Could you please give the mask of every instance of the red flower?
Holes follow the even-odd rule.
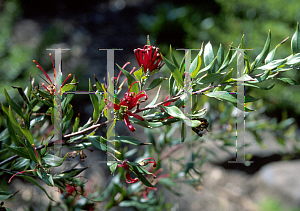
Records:
[[[119,164],[118,167],[123,167],[126,171],[127,169],[126,176],[126,182],[129,183],[135,183],[139,181],[138,178],[133,179],[132,177],[131,179],[129,168],[129,164],[128,166],[127,161],[126,159],[121,163],[123,164]],[[156,163],[154,159],[155,158],[153,158],[149,157],[151,158],[146,158],[139,163],[144,166],[149,164],[150,163],[154,163],[153,166],[154,167],[156,167]],[[145,160],[149,160],[147,159],[151,159],[154,161],[150,161],[142,162]]]
[[[142,101],[146,101],[148,98],[148,97],[145,91],[141,91],[137,94],[136,94],[133,92],[130,93],[130,90],[134,84],[139,82],[137,81],[133,83],[132,83],[128,91],[124,94],[124,98],[122,98],[119,104],[114,103],[114,110],[115,110],[119,111],[123,105],[125,108],[122,114],[124,121],[129,130],[133,132],[135,131],[135,129],[131,124],[128,116],[132,116],[142,121],[144,120],[142,117],[129,111],[130,110],[134,108],[139,102],[140,104],[139,100],[144,97],[144,100]],[[108,108],[111,108],[113,104],[108,100],[105,99]]]
[[[160,49],[153,46],[147,45],[145,45],[143,49],[141,49],[139,48],[134,50],[135,55],[139,66],[144,68],[144,72],[146,73],[149,71],[151,72],[156,69],[160,69],[164,64],[160,53],[158,53],[159,50]],[[153,51],[154,49],[154,53]]]
[[[152,178],[156,178],[153,185],[154,185],[161,179],[165,177],[170,177],[170,175],[168,174],[163,174],[158,177],[157,176],[162,170],[163,172],[163,169],[161,168],[159,169],[153,174],[155,177]],[[144,186],[143,195],[144,199],[147,200],[148,200],[147,196],[150,191],[152,190],[156,191],[158,189],[154,187],[150,187],[146,186],[145,188]],[[151,172],[152,172],[154,168],[153,167],[148,171]],[[148,175],[147,177],[148,181],[150,179],[150,175]]]
[[[134,178],[131,178],[129,171],[129,165],[127,164],[127,160],[125,160],[121,163],[123,164],[119,164],[118,167],[123,167],[126,171],[127,169],[126,176],[126,182],[129,183],[134,183],[138,182],[138,178],[132,179]]]
[[[43,82],[42,85],[51,95],[54,95],[55,91],[55,86],[52,82],[49,76],[48,75],[40,65],[39,63],[34,60],[33,61],[35,64],[36,62],[36,67],[43,71],[44,74],[49,81],[49,82],[45,80],[49,85],[50,86],[45,86]],[[51,52],[49,55],[51,57],[54,73],[54,79],[55,77],[55,66],[53,60]],[[67,80],[71,75],[72,74],[69,74],[62,84],[61,87],[62,88]]]

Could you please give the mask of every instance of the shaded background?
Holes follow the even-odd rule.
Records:
[[[39,1],[13,1],[0,1],[0,102],[5,102],[3,88],[7,89],[10,96],[17,100],[21,100],[17,92],[12,90],[11,85],[26,87],[28,83],[30,74],[42,74],[32,61],[34,59],[39,62],[43,68],[52,74],[52,63],[45,48],[72,48],[62,54],[63,64],[63,79],[70,73],[74,74],[79,82],[78,90],[88,90],[88,78],[93,81],[94,73],[102,83],[106,72],[106,52],[97,50],[100,48],[120,48],[124,51],[115,51],[115,62],[121,66],[130,60],[129,69],[137,65],[132,49],[146,45],[146,35],[150,35],[151,43],[159,47],[164,55],[168,54],[169,45],[175,48],[200,48],[202,43],[212,42],[215,54],[220,43],[222,43],[225,49],[233,42],[234,46],[238,45],[243,34],[245,34],[246,47],[254,49],[250,53],[252,60],[262,50],[269,29],[271,28],[272,36],[271,49],[287,37],[291,36],[289,40],[276,51],[275,59],[284,58],[291,54],[290,41],[295,30],[296,24],[300,19],[300,2],[295,0],[278,1],[280,0],[252,1],[222,0],[204,1],[195,1],[191,0],[179,1],[164,0],[160,1],[150,0],[119,0],[99,1],[93,0],[85,2],[71,0],[55,2],[47,1],[43,3]],[[262,98],[256,106],[265,111],[266,118],[275,117],[279,122],[293,117],[296,123],[293,125],[295,133],[300,121],[300,95],[298,86],[287,86],[279,81],[272,90],[267,92],[255,90],[251,91],[253,96]],[[88,95],[81,95],[73,97],[74,114],[80,113],[82,124],[91,116],[93,109]],[[296,71],[284,73],[296,81],[300,80],[298,73]],[[4,120],[1,114],[0,119],[0,126],[2,131],[4,124]],[[37,82],[41,84],[42,80],[35,76]],[[167,74],[168,70],[164,68],[160,71]],[[179,53],[175,52],[179,56],[183,56]]]

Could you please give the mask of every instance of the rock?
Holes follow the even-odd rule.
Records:
[[[282,202],[287,205],[300,207],[300,180],[299,182],[300,174],[300,160],[295,160],[293,161],[286,161],[274,162],[266,165],[262,167],[256,176],[258,183],[262,185],[261,188],[263,187],[267,188],[269,193],[273,196],[281,199]]]

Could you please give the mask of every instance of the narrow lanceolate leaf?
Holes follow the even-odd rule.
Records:
[[[277,79],[282,81],[291,85],[298,85],[300,84],[296,81],[289,78],[277,78]]]
[[[118,163],[116,162],[114,163],[109,166],[111,173],[111,174],[115,174],[114,173],[118,165]]]
[[[267,64],[257,68],[257,69],[266,70],[272,70],[278,67],[286,62],[286,59],[278,59],[280,60],[275,60],[270,62]]]
[[[236,54],[233,50],[232,44],[227,54],[225,59],[224,60],[222,64],[219,68],[217,72],[218,73],[224,70],[228,67],[232,60],[235,56]]]
[[[3,191],[0,191],[0,200],[4,200],[8,199],[12,197],[19,192],[19,190],[14,193],[11,193]],[[5,210],[5,207],[3,211],[7,210],[7,207]]]
[[[151,90],[152,89],[156,87],[161,84],[164,80],[167,80],[167,78],[159,77],[160,78],[156,78],[153,80],[145,91]]]
[[[172,50],[171,44],[170,46],[170,55],[173,62],[176,67],[179,68],[180,67],[176,59]]]
[[[207,73],[211,74],[212,71],[210,71],[214,68],[214,64],[217,58],[216,56],[213,61],[207,66],[206,67],[199,70],[195,77],[196,78],[198,78],[202,75],[199,73],[203,73],[207,71]]]
[[[162,55],[163,60],[168,68],[169,68],[174,78],[181,87],[184,87],[184,84],[182,76],[178,68],[171,62]]]
[[[213,74],[208,74],[200,79],[196,81],[196,84],[208,84],[213,82],[219,79],[224,73],[211,73]]]
[[[42,160],[47,166],[52,167],[57,167],[61,165],[62,165],[63,161],[66,159],[68,154],[66,154],[63,158],[50,154],[47,155],[42,158]]]
[[[228,92],[224,91],[215,91],[217,92],[212,92],[204,94],[207,96],[212,97],[213,97],[220,100],[224,100],[232,103],[237,103],[237,97],[235,93],[232,94]],[[241,103],[245,103],[257,101],[258,99],[252,97],[248,95],[245,95],[244,100],[244,102],[238,102]]]
[[[106,141],[108,141],[101,136],[88,136],[89,141],[97,148],[103,151],[107,151],[107,145]]]
[[[218,67],[222,67],[221,66],[224,60],[224,49],[221,43],[218,51],[217,54],[217,61]]]
[[[34,144],[34,140],[31,133],[30,132],[30,131],[25,128],[20,127],[20,131],[21,130],[23,134],[29,142],[30,144]]]
[[[178,118],[184,121],[187,125],[191,127],[195,127],[199,126],[200,122],[196,120],[192,120],[185,116],[183,113],[178,107],[174,106],[162,106],[165,111],[171,116],[176,117],[174,118]]]
[[[271,30],[269,30],[268,36],[266,41],[265,44],[265,45],[262,51],[256,58],[254,62],[251,66],[251,70],[253,70],[259,66],[257,65],[260,65],[266,58],[269,52],[271,40]]]
[[[50,197],[45,189],[40,185],[39,184],[35,179],[29,176],[23,175],[19,175],[22,177],[32,183],[37,186],[46,194],[49,199],[55,202],[55,200],[54,200]]]
[[[300,53],[299,53],[295,54],[295,55],[291,57],[287,57],[286,59],[287,59],[286,65],[295,65],[299,63],[300,63]]]
[[[119,141],[123,143],[126,143],[138,146],[145,145],[149,145],[149,143],[144,143],[134,138],[126,136],[116,136],[115,139],[115,141]]]
[[[146,108],[149,107],[153,106],[156,102],[159,96],[159,92],[160,92],[161,87],[160,85],[156,95],[153,99],[146,107]],[[147,109],[149,110],[145,110],[143,113],[143,116],[147,115],[151,110],[152,109]]]
[[[211,43],[209,42],[205,45],[204,52],[204,62],[205,66],[208,66],[214,59],[214,55]]]
[[[91,100],[94,108],[93,117],[94,122],[96,122],[98,118],[100,113],[99,106],[99,102],[97,96],[94,94],[89,94]],[[92,92],[93,90],[90,79],[89,80],[89,92]]]
[[[44,170],[39,170],[38,169],[37,174],[40,178],[41,180],[45,182],[48,186],[54,186],[54,184],[53,179],[51,174],[48,174],[43,171]]]
[[[232,78],[226,81],[227,82],[243,81],[255,81],[255,79],[254,79],[250,76],[248,74],[244,74],[244,75],[240,77],[235,79],[236,78]]]
[[[27,104],[29,105],[29,101],[22,88],[21,87],[13,86],[12,87],[12,88],[17,89],[20,95],[26,103]]]
[[[289,37],[288,37],[285,39],[274,48],[268,55],[265,60],[265,64],[267,64],[271,62],[271,60],[272,62],[275,55],[276,51],[278,47],[289,39]]]
[[[19,155],[19,156],[27,159],[31,159],[29,155],[28,150],[24,147],[13,147],[8,145],[4,143],[4,145],[7,149],[15,154]]]
[[[197,77],[196,76],[200,69],[201,65],[201,58],[199,54],[198,54],[196,58],[194,60],[191,65],[191,69],[190,67],[191,71],[190,71],[191,73],[191,78]]]
[[[31,145],[29,141],[25,140],[24,141],[25,145],[27,149],[31,160],[35,162],[36,163],[38,163],[38,159],[33,145]]]
[[[298,53],[300,53],[300,36],[299,21],[297,24],[296,30],[292,38],[291,43],[292,54],[294,55]]]
[[[7,92],[5,88],[4,87],[4,91],[7,102],[11,107],[21,118],[25,119],[23,115],[23,114],[21,106],[14,102],[10,97]]]

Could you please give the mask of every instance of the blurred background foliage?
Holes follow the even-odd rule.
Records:
[[[280,59],[285,58],[291,54],[290,41],[296,27],[296,23],[300,20],[300,13],[298,9],[300,5],[300,1],[292,0],[282,1],[276,0],[274,1],[270,0],[262,1],[256,0],[250,1],[228,0],[200,1],[178,1],[164,0],[147,13],[141,14],[139,19],[142,33],[147,34],[151,34],[151,37],[161,49],[167,55],[170,43],[175,48],[200,48],[203,41],[206,44],[209,40],[214,47],[215,56],[220,43],[228,50],[231,43],[236,47],[240,44],[241,38],[245,34],[245,46],[252,49],[249,53],[252,62],[263,48],[269,29],[271,29],[272,37],[270,50],[286,38],[290,37],[287,42],[281,45],[276,52],[274,59]],[[275,117],[280,121],[294,116],[299,126],[300,120],[300,93],[296,91],[300,86],[289,86],[279,81],[271,91],[264,91],[253,89],[251,95],[262,99],[263,104],[266,108],[265,112],[268,116]],[[282,74],[291,77],[298,82],[300,81],[299,73],[296,71],[289,71]],[[264,85],[272,85],[267,83]]]

